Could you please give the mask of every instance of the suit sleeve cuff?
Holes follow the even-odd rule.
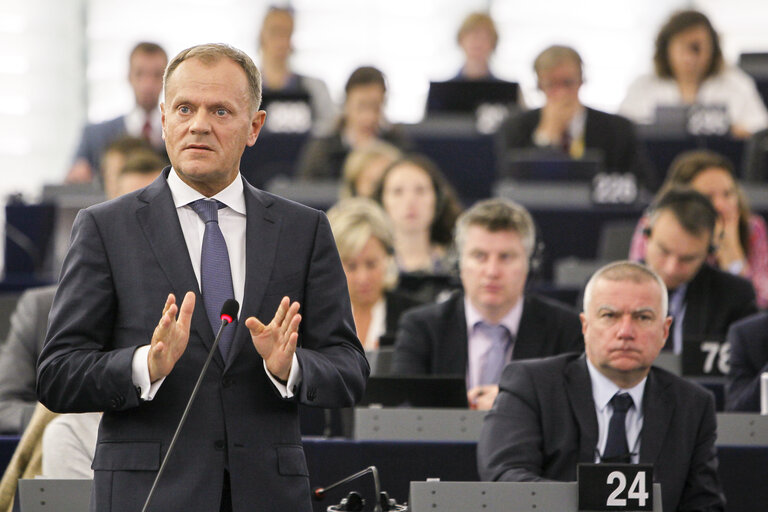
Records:
[[[144,345],[135,350],[132,361],[132,381],[138,392],[140,399],[144,401],[151,401],[166,378],[164,377],[151,384],[147,359],[150,345]]]
[[[301,369],[295,352],[293,355],[291,367],[287,381],[282,382],[268,371],[265,360],[263,363],[264,369],[268,377],[283,398],[293,398],[301,380]]]

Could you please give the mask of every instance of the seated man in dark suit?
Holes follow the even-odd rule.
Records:
[[[574,481],[578,463],[611,462],[649,463],[654,465],[654,480],[661,484],[663,510],[723,511],[724,500],[717,473],[716,422],[713,397],[704,389],[651,365],[665,344],[672,320],[667,314],[667,290],[657,274],[641,264],[632,262],[616,262],[599,269],[587,283],[581,320],[586,355],[566,354],[549,358],[511,363],[504,370],[497,400],[485,419],[478,446],[478,468],[481,479],[493,481]]]
[[[566,154],[575,159],[581,158],[587,150],[601,153],[606,170],[634,174],[639,185],[652,189],[655,185],[653,175],[638,142],[632,123],[625,118],[586,107],[580,102],[579,91],[583,82],[582,59],[574,49],[564,46],[551,46],[540,53],[534,62],[539,88],[546,96],[546,104],[541,108],[524,112],[510,118],[499,129],[500,156],[505,159],[511,149],[532,148],[550,149]]]
[[[751,283],[745,279],[711,267],[705,261],[716,245],[715,231],[718,215],[708,198],[693,190],[677,188],[662,194],[651,206],[649,214],[649,226],[646,230],[647,244],[645,263],[662,277],[669,293],[670,314],[674,319],[668,348],[680,354],[685,340],[702,341],[706,338],[724,341],[728,328],[732,323],[757,311],[755,294]]]
[[[726,398],[726,409],[730,411],[760,412],[760,380],[761,374],[768,371],[768,313],[762,312],[739,321],[733,324],[728,331],[727,339],[730,343],[730,368],[727,379]]]
[[[479,409],[489,409],[498,391],[498,381],[504,365],[511,359],[523,359],[584,350],[577,314],[563,305],[551,300],[523,293],[535,244],[535,228],[531,216],[522,206],[505,199],[492,199],[480,202],[460,216],[457,222],[455,242],[460,256],[460,269],[463,292],[456,292],[445,302],[413,309],[402,316],[397,333],[391,371],[397,374],[458,374],[466,377],[469,403]]]

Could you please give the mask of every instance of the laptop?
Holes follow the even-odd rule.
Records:
[[[486,104],[517,105],[519,95],[519,86],[516,82],[496,81],[448,81],[444,82],[430,82],[426,108],[428,115],[435,114],[467,114],[474,115],[479,106]]]
[[[366,391],[360,405],[378,405],[386,407],[454,408],[468,408],[465,377],[455,375],[421,375],[385,376],[381,375],[368,377]]]

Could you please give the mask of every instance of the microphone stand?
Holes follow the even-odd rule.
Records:
[[[315,489],[313,493],[314,497],[318,500],[321,500],[324,496],[326,492],[338,486],[360,477],[370,472],[373,476],[374,482],[376,500],[375,498],[374,512],[382,512],[382,509],[380,499],[381,494],[379,477],[377,468],[375,466],[371,466],[330,485],[329,487]]]
[[[230,323],[229,316],[222,314],[222,322],[209,353],[194,387],[178,425],[153,483],[141,512],[147,512],[149,504],[162,474],[167,464],[170,455],[174,447],[191,408],[191,406],[198,392],[208,367],[216,350],[225,327]]]

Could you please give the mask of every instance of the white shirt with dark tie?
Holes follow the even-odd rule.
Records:
[[[229,257],[235,298],[239,304],[243,304],[246,268],[246,251],[245,236],[247,223],[243,181],[239,174],[230,185],[212,197],[227,206],[219,210],[219,225],[225,240]],[[180,179],[172,168],[167,179],[199,288],[201,285],[201,255],[205,224],[195,211],[188,204],[205,197]],[[138,348],[134,354],[132,364],[132,378],[134,385],[139,387],[142,400],[152,400],[165,378],[151,384],[147,360],[149,345],[145,345]],[[283,397],[292,398],[294,386],[301,381],[301,373],[297,358],[294,353],[292,367],[286,384],[281,383],[264,367],[266,373]],[[260,318],[266,325],[272,318]],[[177,304],[181,304],[183,297],[176,297]],[[158,310],[158,321],[162,312]]]

